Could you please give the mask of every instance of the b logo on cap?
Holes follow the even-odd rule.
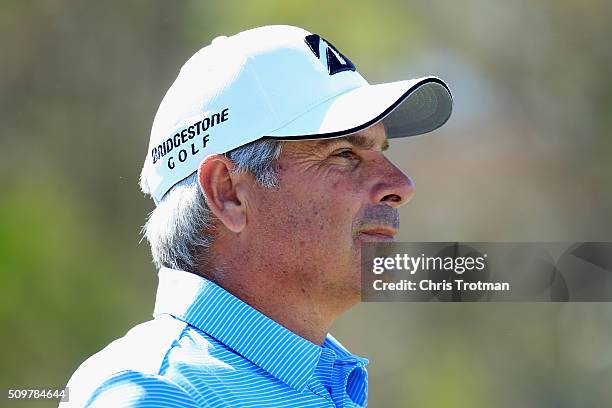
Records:
[[[321,59],[319,50],[321,41],[325,47],[326,61],[329,75],[333,75],[339,72],[346,71],[355,71],[356,69],[353,63],[336,49],[331,43],[316,34],[311,34],[305,37],[305,41],[306,43],[314,54],[319,60]]]

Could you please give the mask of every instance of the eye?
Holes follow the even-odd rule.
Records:
[[[334,153],[333,156],[347,159],[351,160],[356,159],[358,159],[358,157],[356,153],[355,153],[350,149],[343,149]]]

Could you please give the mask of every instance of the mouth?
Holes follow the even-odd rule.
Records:
[[[369,226],[358,231],[358,236],[362,237],[368,241],[380,241],[385,242],[390,241],[394,241],[394,238],[397,233],[397,230],[391,227],[383,226]]]

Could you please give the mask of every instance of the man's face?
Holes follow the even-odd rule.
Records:
[[[313,141],[285,142],[278,165],[280,186],[275,189],[256,187],[255,202],[251,210],[252,217],[248,221],[260,237],[255,244],[262,255],[262,259],[269,259],[269,273],[277,274],[276,279],[286,279],[288,285],[300,285],[299,292],[312,297],[320,297],[323,302],[336,298],[339,304],[359,302],[360,278],[360,245],[366,241],[391,241],[400,225],[397,207],[408,201],[413,193],[413,184],[410,178],[389,162],[382,152],[387,146],[384,127],[379,124],[348,137]]]

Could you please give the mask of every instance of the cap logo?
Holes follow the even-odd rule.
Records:
[[[333,75],[339,72],[346,71],[355,71],[356,69],[353,63],[341,53],[329,42],[316,34],[311,34],[305,37],[305,41],[310,49],[319,60],[321,60],[320,51],[321,43],[325,52],[326,62],[320,61],[324,64],[326,64],[329,75]]]

